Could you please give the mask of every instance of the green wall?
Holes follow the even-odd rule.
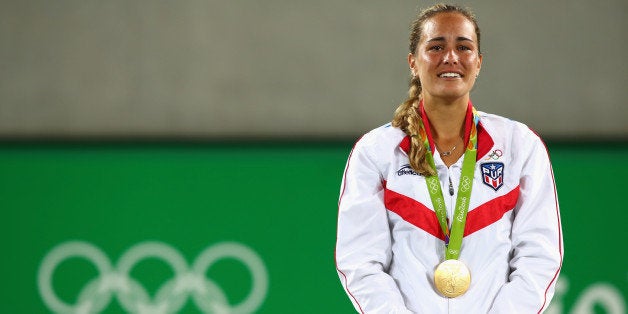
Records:
[[[105,313],[171,308],[186,313],[219,312],[231,303],[244,312],[254,310],[260,313],[353,313],[352,307],[337,278],[333,256],[339,186],[344,165],[352,143],[154,144],[108,143],[2,143],[0,147],[0,198],[3,207],[0,225],[3,253],[0,277],[4,279],[0,313],[49,313],[53,307],[41,297],[48,286],[58,302],[103,308]],[[627,177],[628,145],[581,145],[549,145],[558,187],[565,241],[565,260],[557,295],[548,313],[625,313],[628,275],[623,241],[628,232],[618,223],[628,218],[621,201],[625,195],[623,179]],[[107,268],[110,276],[106,282],[94,281]],[[150,309],[148,295],[164,302]],[[171,250],[158,258],[153,256]]]

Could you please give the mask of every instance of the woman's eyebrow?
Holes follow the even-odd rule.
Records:
[[[436,42],[445,41],[445,37],[443,36],[438,36],[440,37],[435,37],[428,40],[426,41],[429,42]],[[462,36],[460,36],[456,38],[456,41],[467,41],[474,42],[472,39]]]

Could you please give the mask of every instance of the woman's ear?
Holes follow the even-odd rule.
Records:
[[[409,52],[408,57],[408,64],[410,68],[411,73],[413,77],[417,75],[416,62],[416,60],[413,54]]]
[[[480,53],[478,57],[478,59],[477,72],[476,77],[479,75],[481,68],[482,63],[483,55]]]

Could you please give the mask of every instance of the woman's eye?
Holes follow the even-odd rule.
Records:
[[[434,46],[432,46],[428,49],[431,50],[441,50],[443,49],[442,46],[438,45]]]
[[[466,46],[462,46],[462,45],[457,48],[462,51],[468,50],[471,50],[471,48]]]

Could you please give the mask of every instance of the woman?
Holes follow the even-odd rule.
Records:
[[[339,205],[336,263],[341,282],[356,310],[362,313],[540,313],[549,306],[562,262],[562,239],[559,212],[552,171],[546,149],[539,137],[523,124],[498,116],[476,111],[471,103],[469,94],[481,69],[480,32],[473,14],[459,7],[446,5],[437,5],[420,13],[412,27],[408,62],[412,75],[409,97],[396,111],[392,122],[366,134],[357,142],[347,162],[342,184]]]

